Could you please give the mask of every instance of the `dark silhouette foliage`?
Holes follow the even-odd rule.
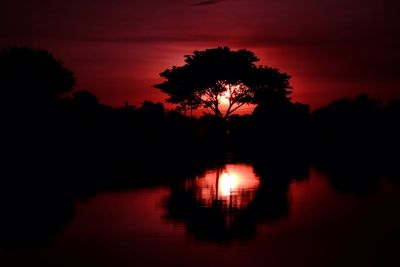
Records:
[[[318,153],[324,153],[324,151],[335,152],[330,154],[340,153],[348,157],[354,157],[353,152],[361,156],[378,153],[383,136],[381,136],[384,120],[381,107],[381,101],[371,98],[364,94],[361,94],[352,99],[340,99],[333,102],[325,107],[316,110],[313,116],[314,133],[316,136],[315,140],[320,143],[316,147],[322,150]]]
[[[64,67],[63,62],[55,58],[49,51],[42,49],[37,49],[26,47],[20,47],[11,46],[0,49],[0,98],[3,106],[5,105],[10,108],[22,108],[26,106],[32,106],[36,107],[52,105],[59,97],[66,93],[71,92],[76,84],[76,80],[73,72]]]
[[[265,102],[265,98],[276,94],[286,97],[290,94],[289,75],[282,73],[277,69],[264,66],[258,66],[255,64],[259,59],[250,51],[243,49],[234,51],[227,47],[220,47],[201,51],[194,51],[192,55],[185,55],[185,65],[178,67],[174,66],[170,69],[166,70],[159,75],[167,80],[160,84],[154,86],[170,96],[167,101],[179,105],[180,110],[195,109],[202,106],[211,110],[216,117],[227,119],[230,115],[242,106],[246,104],[257,104],[261,102]],[[225,96],[227,99],[227,109],[224,115],[221,111],[221,98]]]

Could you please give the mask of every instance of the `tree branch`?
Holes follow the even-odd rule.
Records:
[[[238,105],[238,106],[231,110],[229,113],[227,112],[224,118],[226,119],[229,115],[236,111],[236,110],[241,107],[246,103],[241,103],[239,104]]]

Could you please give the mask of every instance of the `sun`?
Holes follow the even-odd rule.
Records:
[[[228,90],[224,91],[220,96],[219,99],[221,104],[224,105],[229,105],[229,102],[230,94]]]

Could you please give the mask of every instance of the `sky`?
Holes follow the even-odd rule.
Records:
[[[106,0],[91,1],[87,0],[1,0],[0,5],[0,45],[25,45],[47,49],[63,61],[66,67],[75,72],[78,84],[77,89],[91,91],[105,104],[121,106],[125,103],[140,105],[144,100],[163,101],[167,96],[151,86],[162,81],[158,73],[174,65],[182,65],[185,55],[197,50],[222,46],[228,46],[235,50],[243,48],[253,51],[260,60],[260,64],[278,68],[292,76],[293,100],[309,104],[314,109],[341,97],[349,97],[364,93],[387,100],[400,97],[400,24],[398,20],[400,13],[400,1],[388,0],[224,0],[217,1],[187,0]]]

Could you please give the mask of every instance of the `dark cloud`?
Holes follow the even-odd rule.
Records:
[[[223,1],[221,0],[209,0],[207,1],[202,1],[194,4],[194,6],[203,6],[216,4]]]
[[[212,34],[190,34],[186,35],[152,35],[130,36],[117,36],[105,38],[97,38],[94,36],[90,38],[89,37],[78,39],[76,40],[94,42],[127,43],[127,44],[132,43],[157,43],[155,44],[164,43],[200,43],[217,41],[223,39],[228,41],[231,37]]]

